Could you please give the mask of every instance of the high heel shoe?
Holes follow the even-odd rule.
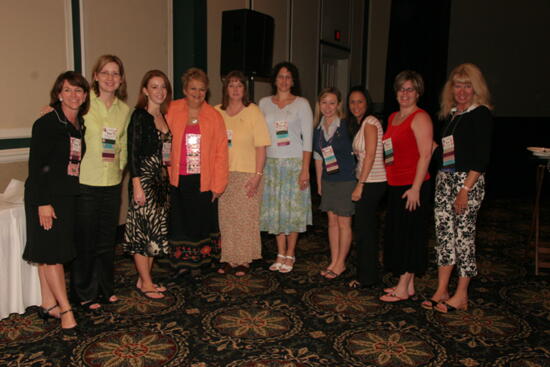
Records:
[[[42,307],[40,307],[37,311],[37,315],[45,322],[46,322],[51,318],[60,318],[49,313],[51,311],[57,307],[59,306],[57,304],[47,309]]]
[[[70,337],[76,337],[80,334],[79,333],[78,325],[76,325],[70,328],[61,328],[61,329],[63,336]],[[65,314],[71,312],[72,314],[73,310],[72,309],[68,309],[68,310],[61,312],[60,313],[60,317]]]

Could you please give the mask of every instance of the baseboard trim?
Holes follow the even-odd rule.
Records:
[[[0,150],[0,163],[12,163],[23,162],[28,161],[30,148],[18,148],[16,149],[10,149]]]

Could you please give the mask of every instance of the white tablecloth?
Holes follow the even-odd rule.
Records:
[[[7,317],[11,313],[24,313],[26,308],[33,305],[40,305],[41,301],[41,294],[37,266],[29,264],[22,259],[22,255],[25,247],[26,239],[26,229],[24,208],[23,204],[13,204],[0,200],[0,319]]]

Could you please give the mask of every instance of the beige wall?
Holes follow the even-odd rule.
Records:
[[[49,92],[57,75],[71,67],[67,58],[67,51],[66,28],[71,28],[66,23],[65,0],[36,1],[30,0],[2,0],[0,11],[0,49],[2,50],[0,74],[0,107],[3,112],[0,124],[0,138],[6,137],[6,129],[28,129],[27,134],[30,135],[30,128],[37,117],[41,106],[49,104]]]
[[[171,39],[169,25],[169,0],[116,0],[84,0],[82,5],[83,21],[82,31],[84,43],[84,71],[87,77],[91,78],[91,70],[97,58],[104,54],[114,54],[120,57],[124,64],[127,78],[128,90],[128,105],[133,106],[137,99],[139,84],[145,72],[151,69],[159,69],[170,75],[169,62],[171,55],[168,43]]]

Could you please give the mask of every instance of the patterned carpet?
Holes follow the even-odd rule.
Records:
[[[79,339],[67,340],[62,337],[56,322],[44,323],[35,315],[36,307],[30,307],[24,315],[13,314],[0,322],[0,366],[120,366],[143,367],[156,366],[227,367],[414,366],[486,366],[541,367],[550,365],[550,271],[535,278],[532,256],[527,253],[527,237],[530,228],[531,204],[529,200],[495,200],[486,202],[480,214],[478,249],[479,276],[471,283],[469,311],[449,314],[426,311],[420,307],[420,300],[431,295],[436,284],[436,267],[432,264],[427,274],[417,281],[417,299],[387,305],[377,300],[381,289],[354,290],[345,286],[354,274],[352,253],[348,271],[341,277],[333,281],[325,280],[317,274],[329,262],[324,219],[316,214],[314,227],[300,239],[295,271],[287,275],[269,272],[266,268],[275,256],[274,238],[264,237],[264,256],[268,261],[255,263],[251,273],[242,278],[210,272],[172,282],[166,260],[154,268],[155,276],[169,288],[166,299],[158,300],[145,299],[135,288],[135,271],[129,258],[118,257],[116,278],[120,303],[106,307],[98,315],[76,314],[84,333]],[[386,275],[383,282],[390,286],[396,280]],[[550,225],[546,220],[542,233],[550,234]],[[544,209],[543,218],[550,218],[549,208]]]

